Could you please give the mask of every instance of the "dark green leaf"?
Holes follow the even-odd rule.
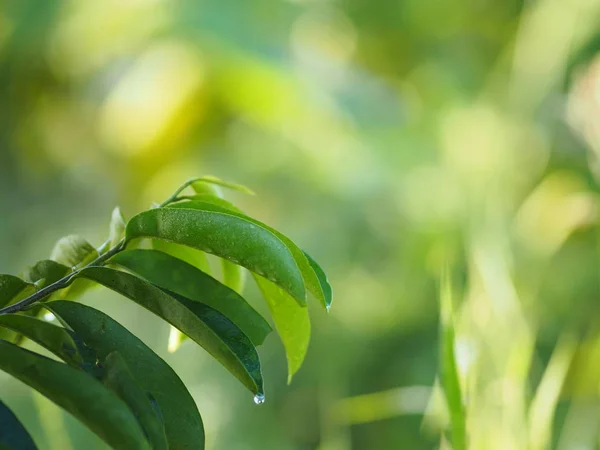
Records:
[[[227,259],[271,280],[286,290],[302,305],[307,301],[303,278],[293,255],[287,247],[276,235],[248,220],[227,213],[189,209],[158,208],[140,214],[131,219],[127,227],[127,240],[146,237],[157,238],[190,246]]]
[[[6,314],[0,316],[0,326],[16,332],[26,337],[40,345],[56,355],[72,366],[84,369],[89,372],[93,372],[96,360],[96,354],[81,341],[72,331],[32,317],[19,314]]]
[[[9,304],[16,297],[21,293],[28,288],[32,288],[32,285],[19,278],[15,276],[4,274],[0,274],[0,307],[3,307]]]
[[[316,261],[308,254],[304,252],[305,257],[306,257],[318,278],[324,296],[326,308],[328,310],[330,309],[332,302],[332,289],[326,274]]]
[[[204,433],[202,421],[194,401],[183,383],[170,366],[135,336],[117,322],[105,314],[95,309],[78,303],[63,301],[53,301],[44,305],[98,353],[99,358],[103,360],[114,351],[118,351],[130,370],[135,380],[143,391],[148,393],[157,404],[164,422],[166,435],[170,450],[202,450],[204,446]]]
[[[153,407],[148,396],[142,390],[138,384],[134,379],[132,374],[127,365],[119,353],[115,351],[107,355],[103,362],[105,371],[102,380],[105,386],[117,394],[130,408],[135,414],[150,443],[153,450],[167,450],[168,446],[165,433],[164,425],[156,410]]]
[[[37,447],[29,434],[12,411],[0,400],[0,448],[4,448],[8,450],[37,450]]]
[[[5,341],[0,341],[0,370],[4,371],[28,385],[76,417],[113,448],[119,450],[150,450],[149,445],[135,417],[126,404],[94,378],[82,371],[21,348]]]
[[[70,235],[60,239],[55,245],[52,251],[50,259],[64,265],[71,267],[89,262],[98,257],[98,253],[94,247],[84,239],[82,237],[75,235]]]
[[[253,275],[267,303],[279,334],[284,345],[288,364],[288,383],[290,383],[293,376],[301,366],[304,360],[309,345],[311,329],[308,308],[300,306],[289,294],[274,284],[260,276]]]
[[[30,282],[37,283],[38,287],[41,288],[54,283],[68,274],[71,269],[57,262],[50,260],[42,260],[29,269],[27,277]]]
[[[105,267],[90,267],[82,271],[79,276],[92,280],[113,290],[134,301],[163,319],[183,332],[205,349],[255,394],[263,394],[263,384],[258,355],[254,346],[248,337],[232,322],[216,310],[201,303],[162,289],[134,275]]]
[[[169,206],[169,208],[186,209],[191,209],[210,212],[218,212],[232,215],[241,219],[246,220],[259,227],[271,233],[281,241],[288,249],[293,256],[297,266],[301,273],[307,289],[322,303],[324,307],[328,308],[328,304],[319,279],[311,264],[304,253],[296,244],[283,234],[263,223],[247,216],[242,213],[230,203],[225,200],[211,196],[202,196],[206,200],[198,201],[196,200],[187,202],[177,203]]]
[[[262,316],[258,313],[239,295],[213,278],[181,260],[155,250],[129,250],[120,253],[111,259],[110,263],[119,265],[135,273],[160,287],[205,304],[223,314],[243,331],[255,345],[260,345],[272,329]]]
[[[153,248],[167,254],[184,261],[207,274],[211,274],[211,268],[206,254],[199,250],[181,245],[156,239],[151,240]],[[181,345],[188,337],[176,328],[171,326],[168,345],[168,351],[173,352],[177,351]]]

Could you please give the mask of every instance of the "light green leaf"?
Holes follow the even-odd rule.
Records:
[[[222,191],[219,186],[211,183],[201,181],[197,181],[192,184],[193,190],[198,194],[203,194],[212,195],[218,197],[222,197]],[[182,196],[178,197],[182,199]]]
[[[258,355],[254,346],[248,337],[232,322],[216,310],[197,301],[191,300],[173,292],[166,291],[134,275],[105,267],[91,267],[83,270],[78,276],[94,281],[107,287],[134,301],[176,327],[205,349],[255,394],[263,394],[263,382]]]
[[[70,235],[60,239],[55,245],[52,251],[50,259],[66,266],[71,267],[90,262],[98,257],[98,252],[93,246],[80,236],[74,235]]]
[[[188,337],[176,328],[171,325],[170,328],[168,342],[168,349],[169,353],[173,353],[177,351],[181,346],[185,340],[189,339]]]
[[[248,220],[227,213],[189,209],[159,208],[144,212],[132,218],[127,227],[127,240],[146,237],[157,238],[193,247],[227,259],[271,280],[286,290],[301,304],[306,303],[306,293],[302,275],[291,252],[278,237],[268,230]]]
[[[216,177],[210,176],[205,176],[196,179],[192,181],[191,185],[194,190],[199,193],[205,193],[206,191],[205,184],[212,184],[224,187],[241,192],[247,194],[251,195],[255,195],[254,191],[242,185],[230,182],[225,181]]]
[[[135,336],[117,322],[102,312],[88,306],[68,301],[53,301],[44,305],[98,353],[98,357],[103,361],[111,352],[118,351],[130,370],[135,380],[143,391],[148,393],[157,404],[164,422],[166,435],[170,450],[202,450],[204,446],[204,432],[201,418],[194,401],[184,384],[170,366]]]
[[[187,263],[210,275],[211,271],[210,265],[206,254],[199,250],[182,245],[164,241],[157,239],[152,239],[152,247],[154,249],[170,255]]]
[[[5,274],[0,274],[0,307],[3,307],[9,304],[15,298],[20,294],[27,289],[32,289],[33,287],[31,284],[26,282],[20,278],[11,275]]]
[[[149,450],[150,447],[134,415],[126,404],[94,378],[82,371],[21,348],[5,341],[0,341],[0,369],[33,388],[77,418],[113,448],[117,450]]]
[[[121,266],[158,286],[209,306],[224,315],[243,331],[256,346],[260,345],[272,329],[262,316],[257,312],[239,295],[213,278],[185,262],[164,253],[154,250],[127,250],[116,255],[108,262]]]
[[[304,252],[305,257],[306,257],[314,271],[319,281],[321,288],[321,290],[324,296],[326,310],[329,311],[332,303],[332,296],[333,298],[332,288],[328,280],[327,276],[323,270],[319,265],[308,253]]]
[[[0,400],[0,448],[4,448],[8,450],[37,450],[36,445],[27,431],[12,411]]]
[[[273,234],[285,245],[293,256],[297,266],[301,273],[307,289],[313,295],[322,303],[325,308],[329,307],[320,281],[313,267],[302,250],[292,241],[286,236],[265,224],[255,219],[249,217],[240,212],[235,206],[225,200],[209,196],[203,196],[205,200],[197,201],[197,200],[173,204],[169,208],[202,210],[203,211],[218,212],[231,215],[250,222]]]
[[[304,360],[309,345],[311,329],[308,309],[299,305],[289,294],[274,284],[262,277],[253,275],[266,301],[285,349],[288,365],[288,383],[291,383],[293,376],[300,368]]]
[[[233,263],[226,259],[221,259],[222,263],[222,280],[223,284],[239,294],[243,292],[246,276],[246,270],[242,267],[238,265]]]
[[[105,371],[102,380],[104,385],[119,396],[130,408],[134,413],[139,423],[146,434],[153,450],[168,450],[168,446],[165,433],[164,425],[152,405],[148,396],[142,390],[134,379],[132,374],[127,365],[119,353],[115,351],[108,354],[104,360],[104,367]]]
[[[40,345],[56,355],[73,367],[81,368],[90,373],[95,374],[97,356],[94,351],[85,345],[82,340],[71,331],[44,321],[32,317],[19,314],[6,314],[0,316],[0,327],[7,328],[24,336]]]
[[[109,243],[110,248],[116,246],[123,238],[125,234],[126,222],[124,217],[119,207],[116,207],[113,211],[111,217],[111,221],[109,227]]]

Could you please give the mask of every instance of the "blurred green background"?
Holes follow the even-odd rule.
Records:
[[[167,353],[168,326],[126,300],[99,288],[84,299],[125,324],[169,362],[188,385],[203,415],[209,450],[370,450],[450,448],[438,431],[448,422],[437,387],[439,335],[439,277],[444,264],[450,267],[454,290],[457,363],[463,389],[470,449],[596,449],[600,441],[600,247],[598,223],[600,208],[600,0],[513,0],[89,0],[67,1],[3,0],[0,9],[0,272],[18,274],[28,265],[48,257],[55,241],[65,234],[80,234],[97,246],[104,241],[112,207],[120,205],[127,217],[165,198],[188,177],[209,174],[250,186],[258,196],[229,195],[243,210],[286,233],[318,260],[330,276],[335,295],[331,313],[313,309],[313,337],[306,362],[290,387],[286,385],[285,355],[275,335],[260,348],[267,388],[267,403],[256,407],[250,394],[201,349],[187,342],[176,354]],[[1,396],[27,426],[42,449],[103,449],[103,444],[75,420],[6,375],[0,374]],[[245,295],[261,309],[256,287],[248,285]]]

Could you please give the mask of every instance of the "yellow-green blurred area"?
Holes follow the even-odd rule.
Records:
[[[312,341],[305,364],[288,387],[284,351],[275,334],[259,349],[266,381],[266,403],[257,407],[248,392],[202,349],[188,341],[174,355],[167,352],[169,326],[125,299],[97,288],[84,301],[111,314],[164,357],[190,388],[205,422],[208,450],[367,450],[451,448],[451,436],[440,441],[440,430],[451,420],[439,389],[440,274],[445,264],[450,268],[454,307],[449,319],[455,334],[454,350],[462,389],[469,449],[597,449],[600,444],[600,233],[600,0],[88,0],[66,1],[4,0],[0,5],[0,272],[17,274],[36,261],[48,257],[55,241],[66,234],[80,234],[98,247],[106,238],[112,208],[119,204],[127,217],[163,200],[187,178],[207,174],[245,184],[257,192],[256,198],[233,192],[227,196],[249,214],[284,232],[319,261],[331,279],[335,300],[329,315],[314,307]],[[0,373],[0,396],[18,415],[42,449],[104,449],[103,444],[75,420],[19,383]],[[249,284],[244,295],[264,313],[256,287]]]

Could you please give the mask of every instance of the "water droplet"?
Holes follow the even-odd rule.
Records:
[[[55,317],[51,312],[50,314],[49,312],[44,314],[43,319],[48,322],[52,321],[56,318]]]
[[[262,394],[258,394],[254,396],[254,403],[257,405],[263,404],[265,400],[265,396]]]
[[[326,312],[329,313],[331,308],[331,306],[332,305],[328,304],[326,306]]]

